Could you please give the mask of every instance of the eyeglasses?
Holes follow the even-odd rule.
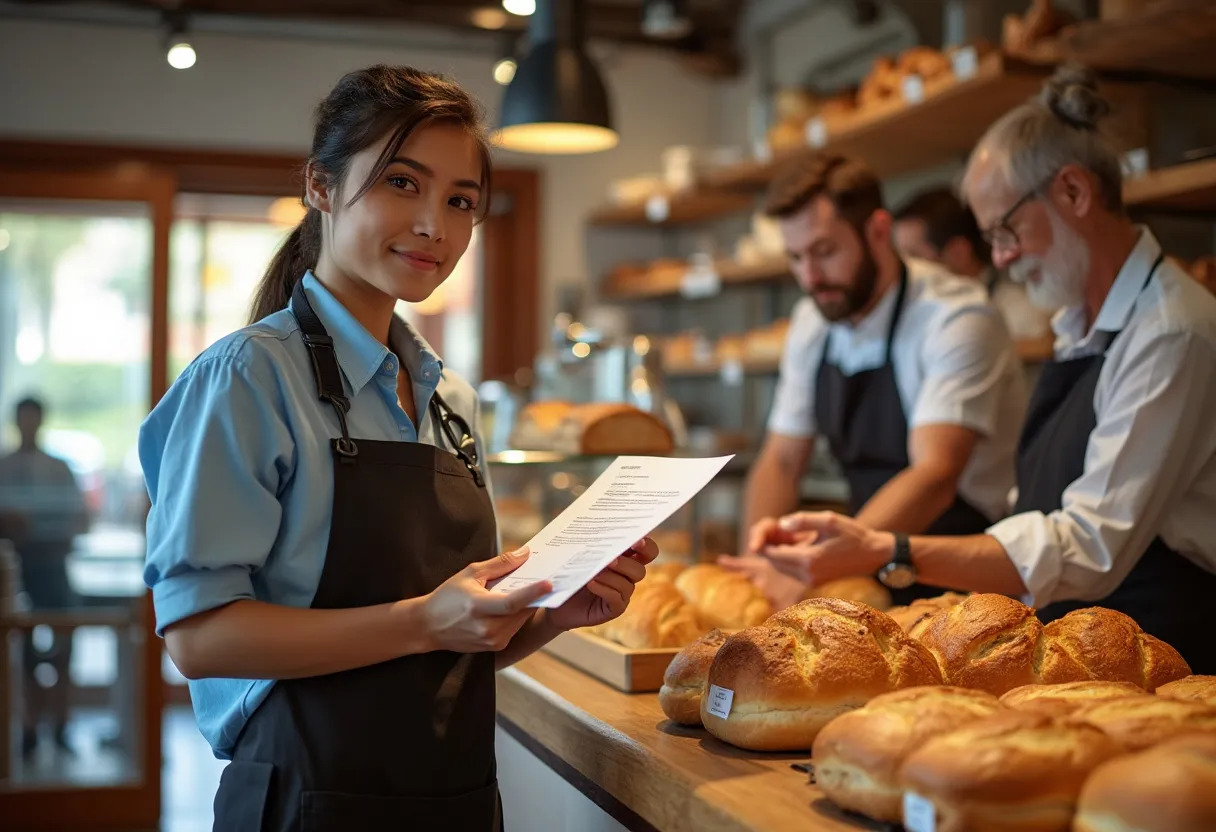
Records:
[[[473,476],[478,485],[482,485],[484,481],[480,468],[480,461],[475,439],[468,423],[459,415],[447,409],[446,404],[441,408],[436,408],[439,424],[452,446],[456,454]]]
[[[1054,173],[1041,184],[1023,194],[991,227],[982,230],[981,234],[986,243],[994,250],[1006,251],[1019,246],[1020,242],[1017,232],[1011,227],[1010,223],[1016,213],[1031,200],[1040,196],[1042,192],[1054,179],[1056,174]]]

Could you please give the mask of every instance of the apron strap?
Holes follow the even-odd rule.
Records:
[[[347,457],[355,457],[358,453],[357,444],[350,438],[346,417],[351,405],[345,392],[333,342],[320,320],[316,315],[299,280],[294,285],[292,295],[292,310],[300,325],[304,342],[309,350],[317,388],[318,398],[331,404],[339,421],[341,436],[335,445],[339,453]]]
[[[900,282],[895,305],[889,325],[886,340],[884,364],[888,365],[892,364],[893,337],[902,314],[908,282],[908,271],[905,263],[900,260]]]

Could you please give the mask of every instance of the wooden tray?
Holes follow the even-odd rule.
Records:
[[[547,652],[590,675],[624,692],[654,692],[660,689],[667,666],[679,652],[681,648],[631,649],[581,630],[573,630],[560,635],[543,648]]]

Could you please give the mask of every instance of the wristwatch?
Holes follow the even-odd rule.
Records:
[[[895,544],[892,560],[881,568],[877,574],[877,579],[886,586],[893,589],[904,589],[914,584],[917,579],[917,571],[912,561],[909,538],[906,534],[894,533]]]

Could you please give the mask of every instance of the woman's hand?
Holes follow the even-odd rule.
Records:
[[[625,610],[636,586],[646,575],[645,567],[658,556],[658,546],[649,538],[645,538],[615,560],[582,589],[559,607],[548,611],[547,617],[550,625],[561,631],[582,627],[595,626],[616,618]]]
[[[528,559],[527,548],[505,553],[486,561],[471,564],[447,580],[423,599],[422,616],[432,649],[464,653],[495,651],[503,649],[536,612],[530,605],[551,591],[551,585],[544,581],[505,594],[492,592],[486,588],[487,582],[505,576],[519,567]]]

